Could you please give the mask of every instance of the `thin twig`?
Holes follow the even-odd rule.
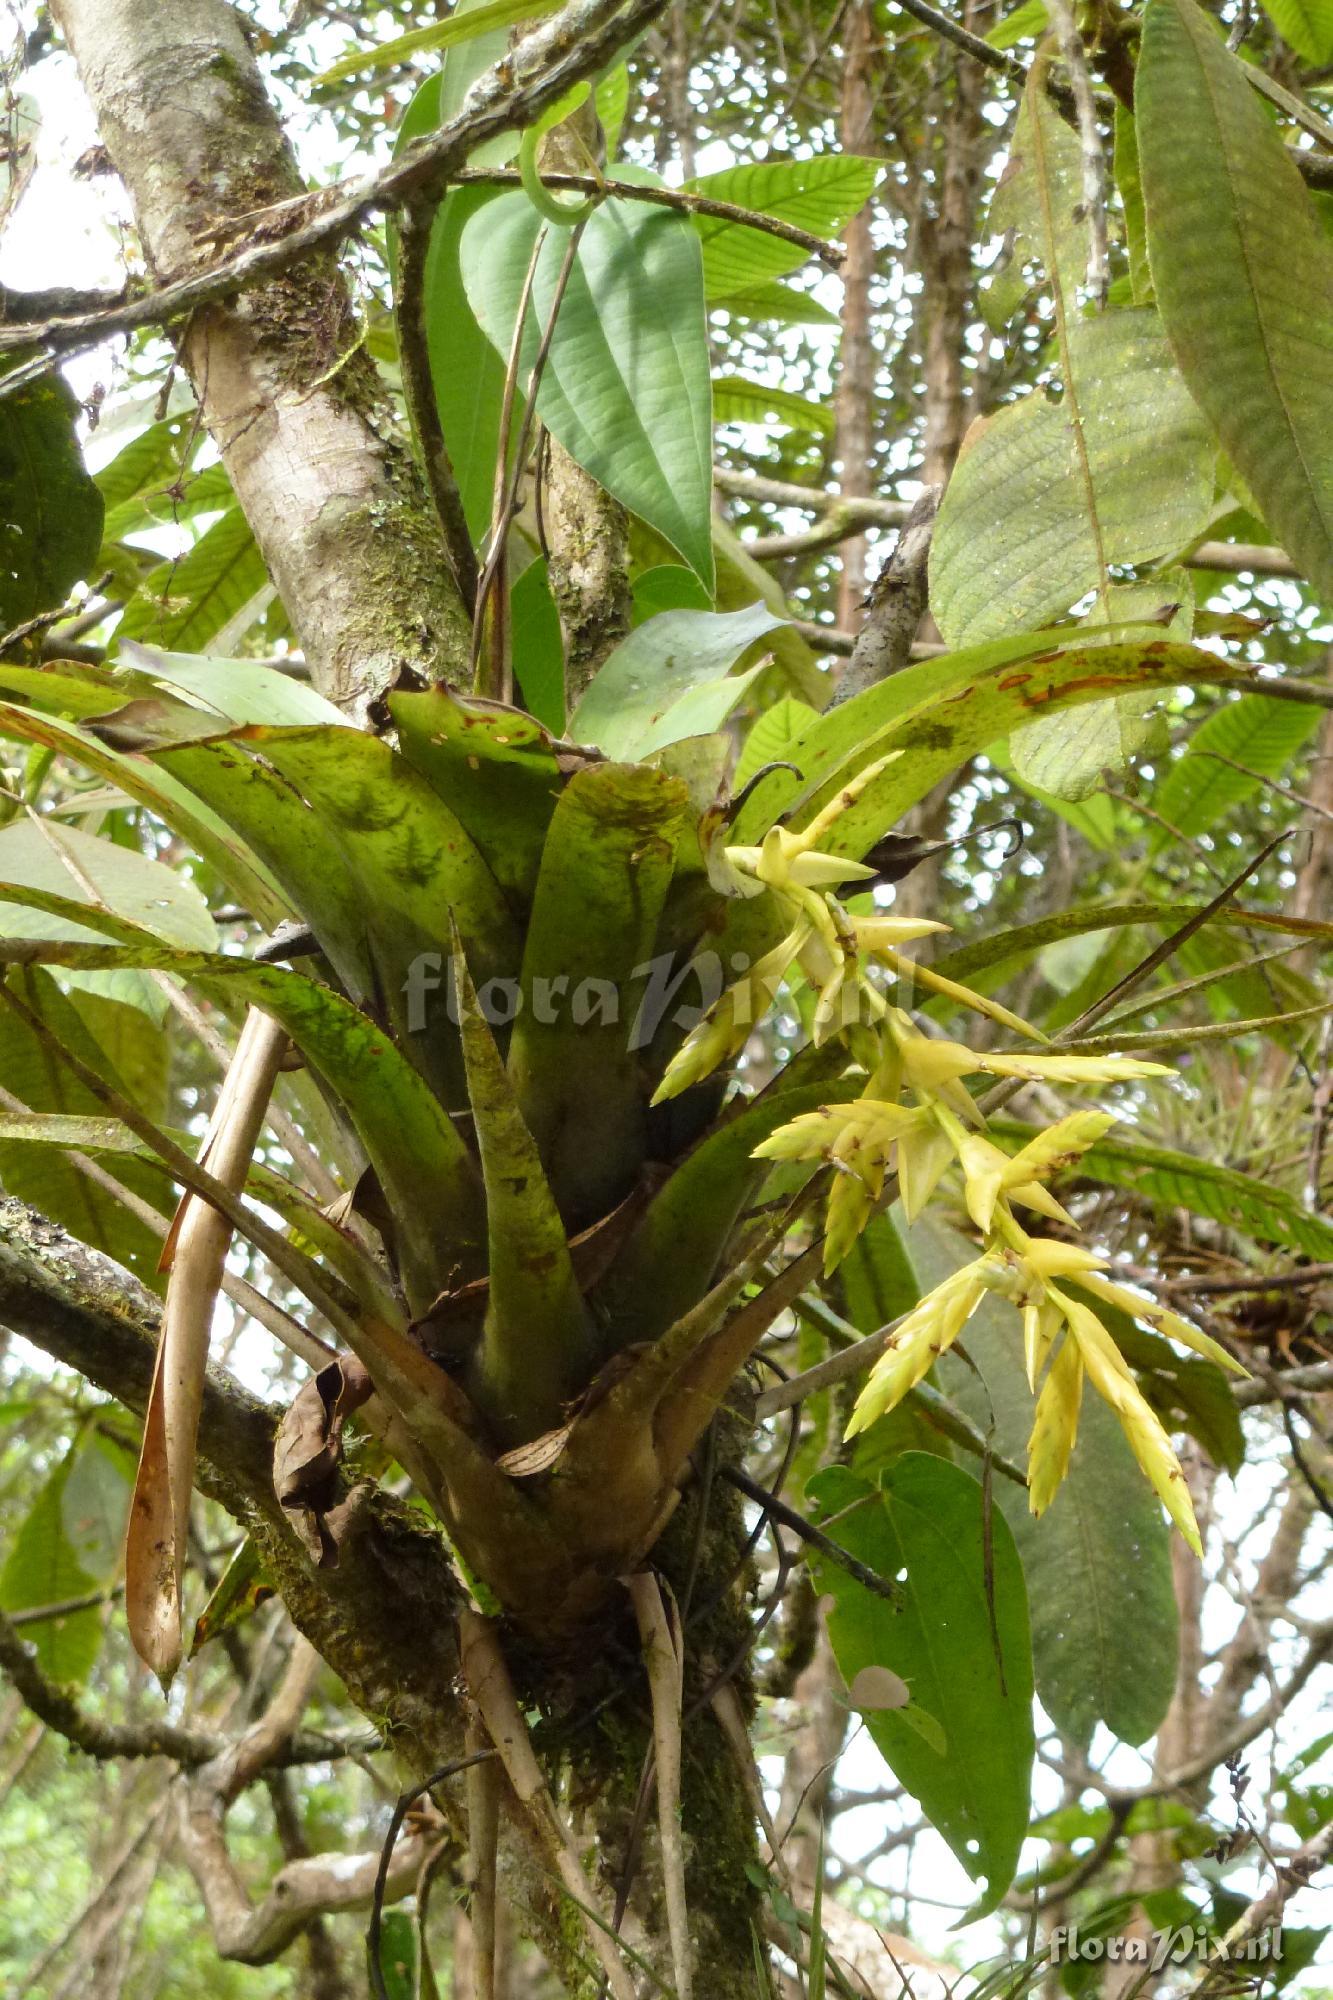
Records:
[[[1009,52],[999,50],[973,34],[950,16],[927,4],[927,0],[893,0],[902,10],[997,74],[1002,74],[1020,86],[1026,81],[1027,72],[1023,64]]]
[[[504,561],[509,526],[516,512],[524,465],[528,454],[540,384],[550,352],[559,315],[576,259],[584,225],[582,221],[572,226],[553,292],[551,308],[533,363],[519,436],[514,452],[507,497],[492,528],[493,539],[478,595],[478,615],[473,634],[473,661],[477,661],[481,630],[481,617],[487,594]],[[515,354],[511,356],[511,368],[516,368],[516,358],[522,330],[520,322],[515,334]],[[535,276],[537,252],[529,268],[529,282]]]
[[[836,1564],[874,1594],[897,1606],[902,1602],[902,1592],[895,1583],[883,1577],[851,1554],[782,1500],[738,1469],[724,1466],[720,1475],[748,1498],[762,1506],[771,1517]]]

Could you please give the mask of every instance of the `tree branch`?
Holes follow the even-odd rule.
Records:
[[[896,545],[870,589],[868,614],[829,706],[835,707],[901,670],[911,661],[913,643],[926,608],[928,588],[927,566],[934,524],[943,489],[938,485],[924,488],[902,528]]]
[[[160,1301],[126,1270],[15,1199],[0,1198],[0,1322],[81,1374],[132,1410],[142,1411],[147,1401],[161,1311]],[[246,1517],[256,1506],[276,1522],[282,1517],[270,1480],[275,1414],[256,1398],[213,1370],[206,1384],[200,1427],[201,1486],[231,1511]]]
[[[222,226],[215,211],[202,235],[248,236],[244,247],[228,258],[179,278],[122,307],[0,331],[0,353],[41,343],[52,355],[96,344],[110,335],[170,323],[266,281],[348,236],[372,212],[436,198],[460,177],[466,157],[485,140],[528,126],[573,85],[596,71],[667,6],[663,0],[605,0],[572,0],[512,50],[500,69],[486,72],[472,88],[458,116],[406,148],[390,165],[354,181],[288,197],[238,215]],[[59,12],[66,18],[94,0],[64,0]],[[625,193],[641,199],[646,191],[626,184]]]
[[[862,532],[867,527],[902,528],[912,509],[912,502],[869,496],[844,497],[837,492],[714,466],[713,483],[720,492],[756,504],[798,508],[822,516],[818,525],[806,531],[757,537],[744,542],[745,552],[760,561],[815,552]],[[1263,576],[1300,578],[1301,572],[1284,550],[1263,545],[1210,541],[1199,544],[1184,560],[1186,567]]]
[[[128,1723],[108,1721],[85,1710],[72,1690],[53,1681],[43,1672],[34,1648],[24,1641],[13,1620],[0,1610],[0,1666],[32,1714],[76,1748],[99,1760],[168,1757],[186,1769],[204,1766],[224,1757],[236,1761],[238,1791],[255,1780],[264,1764],[283,1766],[334,1760],[355,1751],[362,1752],[378,1747],[379,1738],[371,1735],[354,1744],[326,1735],[288,1730],[280,1742],[271,1743],[259,1763],[245,1757],[247,1738],[234,1745],[216,1732],[172,1723],[164,1716]]]
[[[277,1958],[317,1915],[370,1907],[379,1861],[378,1851],[354,1855],[332,1852],[291,1860],[276,1873],[263,1897],[254,1903],[227,1849],[216,1794],[197,1782],[186,1791],[179,1818],[179,1850],[200,1889],[217,1953],[222,1959],[258,1966]],[[410,1892],[433,1841],[423,1828],[414,1828],[398,1843],[389,1871],[386,1896],[393,1901]]]

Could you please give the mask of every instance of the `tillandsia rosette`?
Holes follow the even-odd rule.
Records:
[[[960,1167],[967,1210],[983,1240],[982,1254],[939,1284],[899,1322],[857,1400],[846,1435],[859,1434],[896,1406],[956,1341],[988,1293],[1012,1302],[1021,1318],[1025,1370],[1037,1403],[1028,1448],[1029,1499],[1034,1515],[1045,1511],[1066,1475],[1075,1443],[1085,1378],[1113,1409],[1140,1466],[1195,1553],[1202,1547],[1188,1487],[1168,1436],[1090,1298],[1106,1303],[1227,1369],[1245,1372],[1219,1344],[1189,1322],[1108,1277],[1108,1259],[1067,1241],[1033,1238],[1014,1215],[1016,1207],[1077,1227],[1045,1182],[1078,1160],[1117,1120],[1099,1108],[1074,1110],[1010,1155],[987,1135],[985,1115],[963,1080],[973,1075],[1083,1087],[1171,1074],[1167,1066],[1120,1055],[1080,1055],[1050,1047],[984,1053],[927,1034],[882,990],[885,972],[896,981],[900,999],[915,985],[945,994],[1039,1044],[1041,1032],[981,995],[901,956],[898,947],[948,927],[928,920],[849,912],[834,890],[873,878],[873,868],[826,851],[819,845],[880,766],[872,766],[800,833],[775,825],[759,847],[718,845],[708,861],[714,881],[734,895],[772,895],[788,926],[782,941],[725,990],[679,1049],[658,1090],[658,1100],[675,1095],[738,1054],[788,976],[799,970],[816,994],[812,1039],[819,1045],[842,1033],[866,1080],[861,1096],[799,1115],[755,1147],[755,1157],[780,1162],[818,1161],[832,1169],[825,1215],[824,1272],[836,1269],[879,1208],[896,1192],[908,1223],[915,1219],[951,1165]]]

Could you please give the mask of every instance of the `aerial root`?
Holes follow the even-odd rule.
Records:
[[[626,1580],[637,1619],[651,1700],[661,1856],[675,1989],[679,2000],[692,2000],[692,1963],[680,1817],[681,1761],[681,1719],[683,1695],[683,1634],[674,1600],[651,1572],[644,1571]]]
[[[584,1868],[572,1833],[563,1820],[538,1763],[499,1645],[495,1623],[469,1607],[462,1612],[459,1625],[463,1674],[477,1712],[519,1803],[524,1807],[562,1885],[580,1911],[588,1941],[615,2000],[637,2000],[635,1986],[617,1946],[610,1920]]]

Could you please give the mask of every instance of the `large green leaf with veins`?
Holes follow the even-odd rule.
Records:
[[[596,209],[584,226],[537,395],[537,414],[577,463],[672,544],[710,589],[714,578],[711,532],[712,450],[711,386],[700,245],[689,219],[673,211],[609,198]],[[568,232],[549,229],[523,192],[497,196],[464,226],[459,256],[471,309],[499,354],[508,356],[534,246],[543,229],[521,349],[520,383],[528,384],[542,333],[552,316]]]
[[[780,158],[736,165],[687,183],[691,191],[793,224],[813,234],[833,238],[864,205],[884,167],[881,161],[833,151],[806,159]],[[804,265],[810,253],[802,246],[741,223],[701,215],[695,222],[702,242],[705,287],[709,301],[724,301],[732,295],[753,293]]]
[[[138,638],[183,652],[201,649],[252,602],[268,581],[264,560],[244,512],[234,505],[209,527],[183,556],[165,561],[149,573],[127,607],[116,633],[119,640]]]
[[[963,647],[1042,623],[1108,582],[1108,564],[1140,564],[1174,554],[1205,529],[1211,509],[1215,450],[1207,427],[1178,372],[1156,315],[1146,308],[1079,319],[1068,328],[1069,370],[1058,402],[1039,388],[972,427],[942,502],[931,548],[931,608],[949,644]]]
[[[690,696],[723,679],[752,645],[784,623],[780,615],[761,602],[733,612],[713,612],[683,609],[665,611],[642,622],[614,649],[596,674],[570,717],[569,730],[576,741],[597,745],[607,756],[638,759],[686,735],[708,733],[709,725],[672,727],[673,712]]]
[[[99,1589],[109,1589],[118,1567],[130,1497],[131,1460],[109,1441],[90,1431],[78,1437],[44,1482],[12,1540],[0,1578],[0,1608],[7,1612],[33,1611],[86,1597]],[[99,1653],[105,1626],[104,1607],[94,1606],[25,1624],[21,1637],[34,1648],[38,1667],[56,1683],[78,1685],[85,1680]]]
[[[984,1885],[973,1917],[995,1908],[1013,1879],[1027,1826],[1034,1745],[1032,1649],[1022,1568],[1004,1515],[991,1513],[989,1548],[980,1487],[968,1473],[936,1455],[909,1451],[889,1467],[875,1487],[841,1466],[818,1473],[807,1488],[833,1538],[886,1580],[898,1580],[904,1601],[895,1607],[826,1558],[812,1562],[817,1588],[834,1599],[827,1623],[835,1657],[856,1702],[858,1676],[870,1667],[885,1668],[906,1685],[906,1705],[864,1707],[866,1728],[897,1778],[919,1804],[970,1876]]]
[[[1214,19],[1189,0],[1151,0],[1145,13],[1135,98],[1150,261],[1159,311],[1186,380],[1282,544],[1326,599],[1333,600],[1333,251],[1309,193],[1237,59],[1227,52]]]
[[[1316,729],[1317,710],[1256,693],[1219,705],[1191,735],[1184,754],[1171,765],[1154,795],[1154,805],[1165,825],[1149,829],[1149,846],[1159,850],[1172,838],[1166,827],[1190,837],[1215,831],[1226,814],[1261,788],[1265,776],[1283,777]]]
[[[275,925],[288,911],[275,881],[242,839],[207,805],[167,772],[156,769],[141,756],[110,748],[87,730],[34,710],[0,702],[0,736],[43,746],[96,773],[150,811],[188,843],[192,851],[212,866],[242,903],[262,924]],[[99,711],[107,697],[97,697]]]

